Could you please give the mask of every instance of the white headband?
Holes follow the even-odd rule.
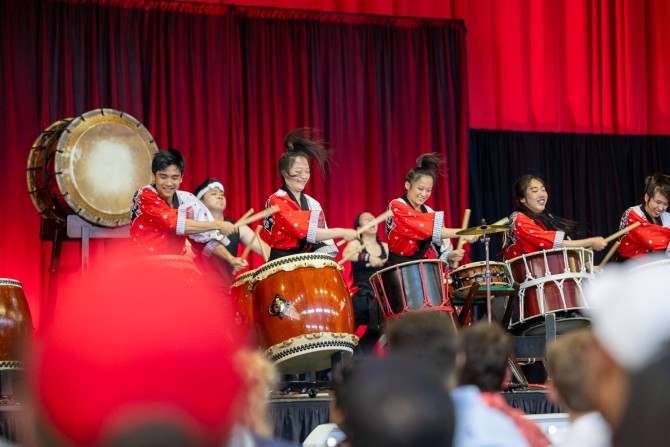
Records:
[[[205,188],[204,188],[196,194],[197,199],[201,199],[204,194],[210,190],[214,188],[218,188],[223,192],[224,192],[224,188],[222,184],[217,181],[209,183]]]

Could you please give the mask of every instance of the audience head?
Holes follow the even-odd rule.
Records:
[[[335,375],[336,383],[335,404],[341,414],[340,425],[346,436],[350,447],[366,447],[377,445],[388,447],[451,446],[453,441],[455,421],[453,404],[440,376],[425,363],[429,360],[395,353],[383,358],[357,358],[346,364]]]
[[[463,385],[475,385],[483,392],[495,392],[500,391],[507,374],[507,368],[508,356],[512,349],[511,339],[505,330],[498,324],[494,322],[490,325],[486,320],[481,320],[468,327],[459,334],[461,351],[465,357],[464,363],[459,373],[459,382]]]
[[[617,427],[629,394],[630,375],[646,367],[670,340],[670,329],[665,316],[670,314],[670,293],[666,283],[670,270],[670,263],[666,258],[644,257],[629,261],[622,265],[609,266],[605,273],[589,285],[585,292],[592,307],[590,311],[595,342],[590,344],[587,357],[588,369],[586,384],[590,399],[613,428]]]
[[[587,374],[587,354],[589,346],[593,341],[593,335],[590,329],[585,328],[564,335],[547,345],[547,362],[553,390],[557,391],[559,401],[569,413],[581,413],[593,411],[594,407],[588,396],[585,381]]]
[[[193,262],[182,256],[159,256],[133,260],[125,265],[111,261],[105,264],[105,272],[91,272],[87,280],[66,290],[51,323],[44,328],[30,352],[27,367],[29,387],[35,409],[41,445],[137,446],[220,446],[234,420],[234,405],[241,381],[233,366],[236,334],[229,332],[234,326],[220,299],[207,288]]]
[[[386,331],[390,352],[394,354],[418,356],[429,360],[429,364],[442,377],[447,388],[453,388],[457,346],[457,337],[454,324],[448,312],[427,311],[425,312],[410,312],[388,323]]]

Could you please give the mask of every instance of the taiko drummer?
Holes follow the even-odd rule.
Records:
[[[447,228],[443,227],[444,217],[444,211],[435,211],[425,204],[431,195],[434,183],[438,175],[442,175],[441,166],[445,161],[436,153],[427,153],[418,157],[416,166],[410,170],[405,179],[405,194],[400,198],[394,199],[387,208],[394,214],[386,220],[386,234],[388,238],[389,253],[388,264],[393,265],[422,259],[426,257],[432,246],[438,257],[444,261],[459,261],[463,259],[464,249],[454,249],[449,239],[455,237],[460,228]],[[467,236],[466,240],[471,243],[477,240],[477,236]]]
[[[552,215],[546,208],[548,193],[542,179],[531,175],[524,175],[515,182],[514,187],[518,211],[512,213],[510,217],[510,230],[507,234],[504,257],[509,260],[528,253],[559,248],[582,247],[599,251],[605,248],[607,244],[604,238],[599,236],[582,239],[574,239],[578,233],[578,226],[576,222]]]
[[[283,183],[282,187],[270,196],[266,203],[266,208],[277,206],[279,211],[266,217],[264,221],[265,236],[271,248],[270,261],[286,256],[303,253],[321,253],[336,256],[339,252],[333,241],[334,238],[342,238],[350,242],[358,237],[356,230],[343,228],[327,228],[324,212],[320,204],[304,192],[311,175],[310,161],[316,160],[319,169],[325,176],[325,170],[330,158],[329,150],[325,142],[311,139],[312,130],[308,128],[299,128],[286,135],[284,139],[286,150],[279,158],[279,173]]]
[[[183,179],[185,164],[182,154],[176,149],[159,150],[154,156],[151,167],[153,183],[140,189],[135,193],[131,210],[131,218],[130,233],[133,244],[140,253],[147,255],[185,255],[186,235],[194,241],[206,244],[205,251],[207,256],[216,255],[226,259],[231,256],[224,248],[226,237],[221,235],[231,235],[235,230],[230,222],[215,221],[205,206],[192,194],[178,189]],[[247,265],[243,262],[240,267]],[[217,236],[217,231],[221,234]]]

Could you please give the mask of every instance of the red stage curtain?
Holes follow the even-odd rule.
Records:
[[[630,134],[670,134],[670,65],[666,61],[670,48],[670,35],[665,28],[670,20],[670,3],[666,0],[503,0],[338,0],[324,1],[302,0],[196,0],[201,3],[224,3],[357,13],[457,19],[463,19],[468,29],[470,123],[473,128],[528,131]]]
[[[183,189],[189,190],[207,176],[216,176],[226,184],[228,214],[236,218],[249,208],[262,209],[268,196],[280,186],[277,169],[283,135],[297,126],[317,126],[335,149],[333,166],[326,181],[315,169],[308,192],[323,204],[330,226],[351,226],[356,214],[365,209],[381,214],[390,200],[403,194],[404,177],[420,153],[437,150],[448,160],[447,177],[436,185],[431,205],[447,212],[446,224],[458,223],[467,198],[467,91],[464,24],[460,21],[401,19],[185,4],[172,2],[96,1],[69,2],[9,0],[0,5],[0,108],[3,118],[0,131],[5,137],[4,158],[0,185],[5,192],[5,215],[0,224],[0,275],[23,281],[35,315],[45,287],[43,274],[48,264],[50,244],[39,242],[39,217],[29,198],[25,181],[25,165],[32,142],[52,122],[104,106],[126,111],[145,124],[161,148],[176,147],[185,153],[187,164]],[[77,264],[78,244],[65,243],[64,264]],[[104,253],[106,244],[95,241],[93,250]]]

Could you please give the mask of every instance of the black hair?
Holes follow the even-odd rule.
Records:
[[[498,323],[488,324],[485,320],[481,320],[460,333],[461,348],[466,358],[460,374],[460,383],[466,385],[476,385],[483,392],[500,392],[506,374],[508,354],[512,349],[512,342],[508,335]]]
[[[196,187],[193,193],[196,197],[200,191],[207,187],[210,183],[217,182],[223,184],[222,182],[215,178],[209,177],[204,181]]]
[[[666,200],[670,200],[670,177],[660,173],[655,173],[645,178],[644,192],[650,199],[654,197],[657,192],[664,196]],[[646,200],[643,201],[646,203]]]
[[[515,181],[514,186],[515,198],[518,209],[537,223],[541,223],[547,230],[558,231],[563,231],[569,237],[573,238],[577,236],[578,232],[578,224],[574,221],[552,215],[546,208],[542,212],[538,213],[533,212],[526,204],[521,201],[525,196],[527,190],[532,180],[537,180],[546,188],[545,182],[540,177],[532,175],[524,175]]]
[[[182,176],[184,174],[185,166],[184,158],[180,151],[176,149],[170,148],[168,149],[157,151],[154,155],[151,168],[154,175],[157,171],[162,171],[173,165],[177,166]]]
[[[366,211],[361,211],[356,217],[353,223],[353,228],[356,229],[361,226],[360,221],[362,214],[366,213],[373,214]],[[381,246],[381,239],[379,238],[379,234],[377,231],[376,236],[376,240]]]
[[[429,176],[434,182],[438,176],[443,176],[444,174],[441,167],[445,162],[441,155],[435,152],[420,155],[416,161],[417,165],[408,172],[405,180],[410,183],[410,185],[414,184],[422,176]]]
[[[330,148],[324,140],[317,140],[312,138],[316,130],[307,127],[296,129],[288,133],[284,138],[283,144],[287,150],[279,157],[279,174],[284,184],[285,182],[284,176],[289,176],[289,171],[298,157],[305,157],[310,163],[313,159],[317,161],[319,169],[326,178],[327,174],[327,166],[330,161]]]

